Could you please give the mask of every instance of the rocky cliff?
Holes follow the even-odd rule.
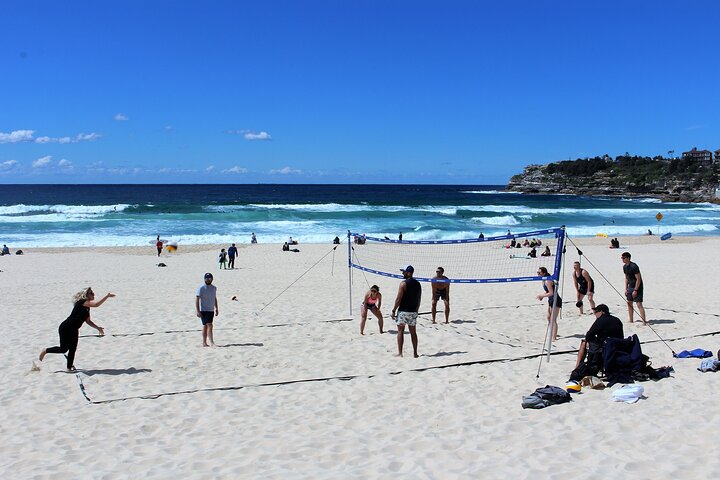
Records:
[[[666,160],[637,163],[630,165],[614,160],[604,160],[594,162],[587,160],[557,162],[545,165],[528,165],[522,173],[511,177],[506,190],[528,193],[635,196],[646,196],[659,198],[666,201],[705,202],[720,203],[718,196],[718,163],[703,164],[697,163],[679,170],[671,166],[671,162]]]

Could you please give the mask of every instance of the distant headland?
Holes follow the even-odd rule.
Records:
[[[720,171],[720,148],[714,152],[694,148],[687,152],[683,152],[681,157],[673,157],[673,151],[668,152],[668,157],[658,156],[652,157],[632,156],[628,153],[613,158],[608,155],[597,157],[555,162],[544,165],[528,165],[521,174],[511,177],[506,190],[529,193],[629,196],[644,196],[655,197],[665,201],[700,202],[720,203],[719,175]]]

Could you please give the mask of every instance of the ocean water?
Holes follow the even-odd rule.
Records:
[[[486,236],[503,235],[509,230],[518,232],[566,225],[569,235],[579,237],[604,233],[610,236],[643,235],[650,229],[656,234],[670,232],[674,235],[720,235],[720,206],[711,204],[665,203],[649,198],[620,198],[565,195],[531,195],[502,192],[503,186],[432,185],[260,185],[0,185],[0,242],[12,248],[54,246],[142,246],[154,241],[156,235],[183,244],[249,243],[252,231],[264,243],[281,243],[291,236],[303,243],[329,243],[336,235],[344,239],[348,230],[369,235],[394,238],[402,231],[404,240],[432,240],[474,238],[481,232]],[[662,213],[663,221],[656,221],[656,213]]]

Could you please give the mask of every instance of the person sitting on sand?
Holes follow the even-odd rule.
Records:
[[[529,251],[528,256],[531,258],[536,258],[537,256],[537,252],[535,247],[534,247]]]
[[[60,341],[60,345],[46,348],[41,351],[38,358],[42,362],[47,353],[58,353],[63,354],[67,352],[67,371],[75,371],[74,360],[79,338],[79,330],[85,322],[86,323],[97,330],[100,336],[104,336],[104,329],[93,322],[90,316],[90,308],[95,308],[100,306],[109,298],[115,297],[114,293],[107,293],[100,301],[95,301],[95,295],[91,287],[87,287],[74,295],[73,300],[74,305],[71,314],[60,325],[58,329]]]
[[[537,299],[541,301],[545,298],[548,298],[548,305],[547,318],[549,325],[552,320],[552,335],[553,341],[558,340],[558,328],[557,321],[562,305],[562,299],[558,294],[557,299],[557,303],[554,301],[556,285],[555,281],[549,278],[544,278],[542,282],[545,293],[537,295]],[[543,277],[550,277],[546,267],[539,267],[536,275]]]
[[[546,257],[552,256],[549,246],[546,246],[545,249],[541,255],[541,256]]]
[[[282,251],[288,251],[290,250],[289,245],[287,242],[285,242],[282,247]]]
[[[383,316],[380,310],[382,303],[382,295],[379,291],[379,287],[377,285],[373,285],[367,293],[365,294],[363,302],[361,306],[361,318],[360,331],[361,335],[364,335],[364,330],[367,318],[368,311],[372,312],[377,317],[379,329],[381,334],[384,333],[383,328],[383,322],[384,324]]]
[[[0,255],[10,255],[11,253],[8,246],[4,244],[1,252]]]

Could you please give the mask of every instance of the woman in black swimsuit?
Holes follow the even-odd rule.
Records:
[[[558,328],[557,321],[562,305],[562,299],[558,294],[557,299],[557,303],[554,305],[555,290],[557,286],[554,280],[548,278],[542,280],[545,293],[537,295],[537,299],[542,301],[544,298],[548,298],[548,309],[547,318],[549,325],[552,319],[552,331],[553,341],[558,340]],[[546,267],[539,267],[536,275],[543,277],[550,277]]]

